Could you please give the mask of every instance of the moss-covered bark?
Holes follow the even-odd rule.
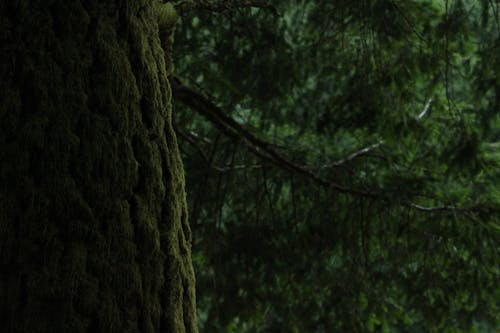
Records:
[[[0,283],[0,332],[196,332],[194,282],[190,253],[190,231],[187,222],[183,171],[171,122],[171,93],[167,75],[171,67],[167,40],[162,49],[159,37],[158,9],[151,0],[54,0],[46,1],[11,0],[0,2]],[[163,34],[168,36],[171,23],[168,14],[160,16]]]

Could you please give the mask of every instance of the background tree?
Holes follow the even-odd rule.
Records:
[[[202,6],[179,4],[183,16],[176,38],[176,73],[180,78],[174,86],[176,124],[186,165],[188,196],[194,232],[194,256],[198,279],[199,318],[203,332],[429,332],[493,331],[498,325],[498,307],[499,155],[499,8],[497,2],[448,0],[426,1],[373,0],[353,1],[241,1],[213,1],[204,1]]]
[[[11,0],[0,2],[0,228],[0,332],[196,332],[194,284],[190,253],[190,231],[187,222],[183,170],[171,121],[171,93],[167,75],[171,70],[170,35],[177,18],[170,4],[157,6],[158,2],[147,0],[107,1],[32,1]],[[164,38],[163,49],[160,44],[159,31]]]

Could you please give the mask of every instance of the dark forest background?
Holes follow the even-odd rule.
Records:
[[[174,118],[185,166],[196,275],[199,325],[202,332],[492,332],[498,328],[499,276],[498,256],[500,192],[500,2],[488,0],[401,0],[323,1],[279,0],[271,2],[242,0],[238,1],[201,1],[196,5],[176,4],[181,17],[175,36]]]

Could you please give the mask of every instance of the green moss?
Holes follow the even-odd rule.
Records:
[[[158,20],[158,24],[160,31],[165,30],[172,30],[177,23],[179,17],[172,3],[168,2],[166,3],[159,3],[156,8]]]
[[[167,76],[172,70],[171,49],[172,33],[177,17],[171,4],[153,6],[154,1],[87,1],[84,8],[79,1],[69,2],[59,0],[49,7],[35,2],[32,6],[20,6],[15,0],[9,13],[0,8],[0,22],[6,22],[7,37],[5,51],[0,54],[0,64],[11,64],[14,56],[22,65],[2,71],[5,83],[0,91],[0,159],[5,162],[0,165],[0,224],[2,248],[0,262],[9,275],[0,276],[0,327],[1,332],[196,332],[194,289],[194,276],[191,265],[189,228],[187,220],[182,166],[171,122],[171,93]],[[17,53],[19,49],[26,50],[20,57]],[[160,40],[159,33],[169,36]]]
[[[157,18],[160,39],[164,54],[166,74],[169,75],[174,71],[172,55],[173,53],[174,33],[175,27],[178,21],[179,17],[172,3],[168,2],[166,3],[157,3],[155,10]]]

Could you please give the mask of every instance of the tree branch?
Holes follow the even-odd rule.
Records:
[[[217,13],[223,13],[223,12],[235,10],[243,8],[257,8],[267,10],[271,12],[276,18],[280,16],[279,12],[276,7],[269,2],[265,0],[232,0],[212,1],[202,0],[198,1],[186,0],[175,5],[175,8],[181,17],[182,16],[189,12],[198,10],[203,11],[207,11]]]
[[[387,201],[391,201],[390,197],[383,193],[347,187],[321,177],[313,172],[307,167],[296,163],[273,149],[273,145],[255,136],[233,119],[225,114],[221,109],[205,96],[183,84],[180,78],[176,77],[170,78],[173,97],[177,100],[190,108],[204,117],[218,128],[227,136],[237,141],[241,140],[249,150],[259,157],[269,161],[278,167],[304,176],[323,186],[330,188],[338,192],[363,197]],[[474,210],[473,208],[466,208],[450,206],[425,207],[407,200],[401,200],[400,204],[422,212],[440,212],[444,211],[453,212],[470,212]],[[336,163],[341,165],[362,155],[380,146],[382,141],[352,154]]]
[[[383,140],[379,142],[359,150],[353,153],[346,157],[332,163],[322,166],[323,169],[328,168],[335,167],[339,167],[344,165],[364,155],[368,154],[383,144]]]
[[[340,192],[359,195],[366,197],[378,197],[375,193],[365,191],[346,187],[320,177],[312,172],[306,167],[293,162],[273,149],[271,144],[256,137],[233,119],[225,114],[222,110],[206,97],[183,84],[179,78],[174,77],[171,81],[173,97],[181,102],[206,118],[221,130],[225,134],[230,137],[237,140],[242,140],[249,150],[258,156],[269,161],[283,169],[297,173],[307,177],[324,186],[330,187]]]

